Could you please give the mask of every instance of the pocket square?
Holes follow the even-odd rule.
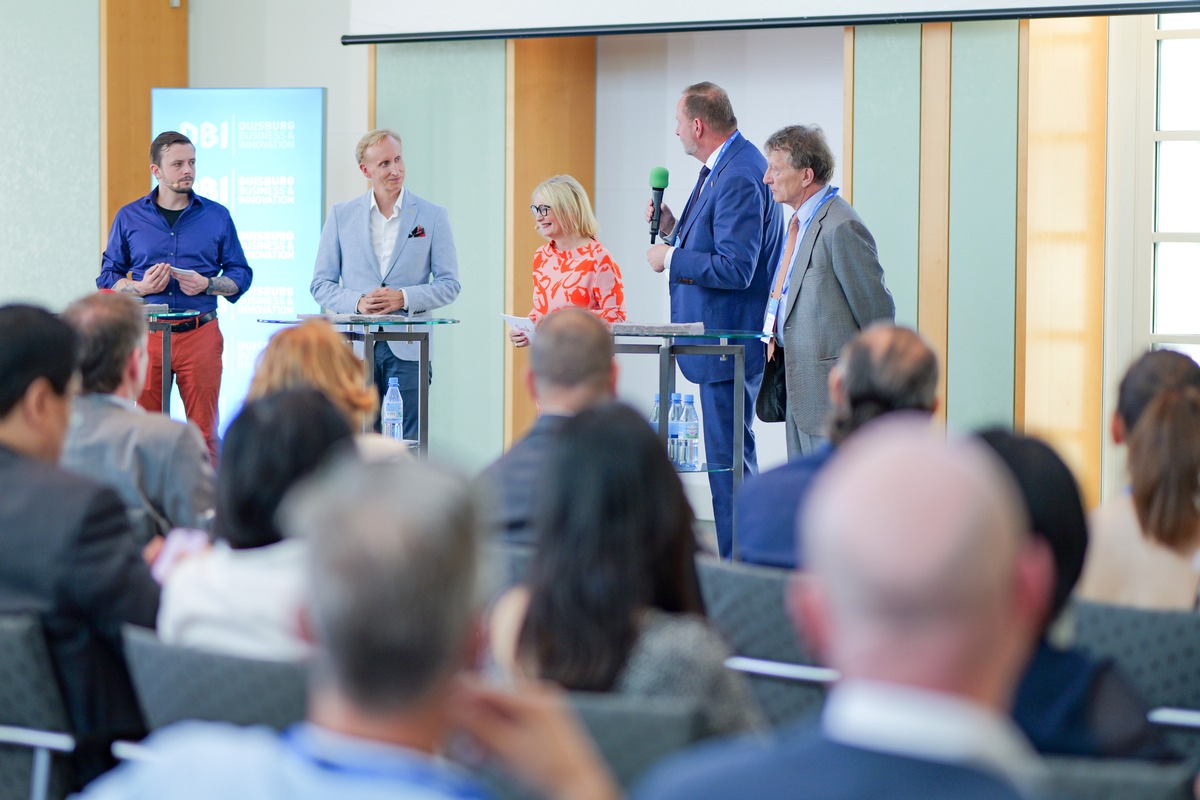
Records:
[[[426,232],[422,226],[418,225],[412,229],[407,238],[423,238],[426,236]]]

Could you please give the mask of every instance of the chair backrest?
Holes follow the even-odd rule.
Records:
[[[0,614],[0,725],[40,731],[71,733],[71,727],[54,671],[40,622],[33,614]],[[0,797],[28,797],[34,781],[34,756],[28,747],[0,745]],[[73,767],[70,758],[61,756],[52,759],[47,796],[53,798],[65,797],[74,782]]]
[[[1074,602],[1075,643],[1095,656],[1113,659],[1151,707],[1170,706],[1200,710],[1200,614],[1189,611],[1148,610],[1082,601]]]
[[[575,692],[570,694],[570,702],[615,778],[622,787],[628,788],[650,767],[667,756],[685,748],[701,738],[703,731],[701,710],[698,703],[674,698],[656,698],[608,693]],[[489,765],[477,775],[496,800],[533,800],[539,796],[520,785],[500,769]]]
[[[128,625],[123,629],[124,647],[130,673],[147,726],[151,731],[182,720],[222,721],[240,725],[263,724],[281,730],[304,718],[306,698],[306,667],[303,663],[256,660],[165,644],[150,630]]]
[[[1049,757],[1044,760],[1048,773],[1048,780],[1041,797],[1070,797],[1076,800],[1190,800],[1195,770],[1194,762],[1168,764],[1131,760],[1084,758]]]
[[[777,727],[794,722],[798,719],[816,714],[824,704],[828,685],[840,678],[836,671],[828,668],[769,661],[739,656],[735,656],[726,660],[726,667],[743,675],[765,715],[772,726]]]
[[[698,576],[708,616],[736,655],[800,664],[816,663],[799,641],[785,604],[785,594],[790,574],[789,570],[724,562],[709,556],[698,556],[697,561]]]

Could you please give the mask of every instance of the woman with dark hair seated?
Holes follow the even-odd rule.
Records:
[[[659,440],[639,413],[618,403],[583,411],[565,422],[543,473],[541,497],[534,516],[536,548],[527,584],[508,591],[497,602],[490,621],[492,652],[497,664],[511,675],[549,680],[573,690],[692,699],[700,706],[707,735],[742,731],[760,726],[762,718],[743,680],[723,666],[729,650],[705,621],[694,559],[697,550],[691,510],[680,482]]]
[[[306,543],[283,538],[274,518],[280,502],[295,483],[314,472],[333,452],[353,452],[353,434],[343,414],[321,393],[310,388],[283,391],[246,404],[226,432],[217,482],[213,548],[185,558],[166,576],[157,624],[158,633],[164,641],[248,657],[286,660],[305,656],[309,649],[298,627]]]
[[[1080,492],[1068,467],[1046,443],[999,429],[991,429],[978,434],[1010,469],[1025,501],[1034,535],[1045,541],[1053,555],[1056,579],[1052,603],[1041,639],[1017,691],[1012,716],[1038,751],[1047,754],[1086,756],[1115,756],[1162,760],[1176,757],[1146,717],[1148,707],[1111,660],[1096,660],[1077,648],[1061,648],[1050,642],[1049,628],[1066,606],[1081,573],[1088,544],[1087,525]]]

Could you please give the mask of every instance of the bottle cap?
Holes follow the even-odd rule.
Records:
[[[388,382],[389,387],[392,386],[398,386],[398,377],[389,377]]]
[[[655,404],[660,402],[660,394],[655,392],[654,396],[654,400]]]
[[[685,403],[694,403],[694,394],[686,394],[682,397]]]
[[[673,392],[670,397],[672,402],[675,402],[681,400],[681,394],[677,392]]]

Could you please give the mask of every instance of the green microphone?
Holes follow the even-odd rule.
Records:
[[[661,209],[664,191],[668,185],[669,173],[665,167],[655,167],[650,172],[649,180],[652,191],[652,214],[650,222],[650,240],[653,245],[659,232]]]

